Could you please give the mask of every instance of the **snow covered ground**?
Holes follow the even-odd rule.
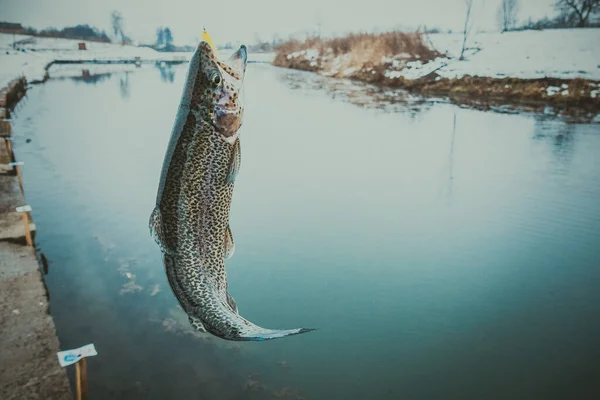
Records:
[[[191,52],[182,53],[172,52],[159,52],[147,47],[125,46],[115,44],[56,38],[43,38],[24,35],[0,34],[0,88],[4,88],[9,81],[24,75],[28,81],[41,80],[45,73],[44,67],[53,61],[58,60],[104,61],[109,60],[132,60],[138,57],[143,61],[188,61],[193,56]],[[249,61],[262,62],[272,62],[275,53],[266,53],[262,54],[253,53],[249,54]],[[77,45],[83,41],[86,45],[86,50],[79,50]],[[219,56],[228,56],[231,51],[220,51]],[[16,49],[13,49],[13,41],[16,42]],[[125,68],[121,66],[115,68]],[[53,65],[52,70],[56,69]]]
[[[459,78],[466,75],[483,77],[502,78],[508,77],[526,79],[552,78],[567,79],[580,78],[590,80],[600,80],[600,29],[563,29],[561,30],[527,31],[500,33],[486,33],[472,34],[468,41],[464,60],[459,60],[463,37],[462,34],[431,34],[426,36],[426,42],[432,48],[445,55],[427,63],[417,61],[409,62],[400,70],[390,70],[387,76],[393,78],[403,77],[407,79],[417,79],[433,71],[444,78]]]
[[[467,44],[466,60],[458,61],[462,44],[462,34],[434,34],[428,35],[432,47],[439,51],[448,55],[449,59],[436,61],[447,64],[436,71],[440,76],[451,78],[467,75],[498,78],[511,77],[526,79],[531,79],[548,77],[564,79],[581,78],[591,80],[600,80],[600,29],[590,28],[586,29],[570,29],[497,33],[488,33],[472,34]]]
[[[419,79],[433,72],[444,78],[459,78],[466,75],[483,77],[502,78],[508,77],[526,79],[552,78],[567,79],[581,78],[588,80],[600,81],[600,28],[587,28],[585,29],[572,29],[494,33],[473,33],[469,36],[464,60],[459,60],[463,38],[463,34],[429,34],[424,37],[426,44],[444,55],[428,62],[417,61],[413,55],[404,53],[387,55],[378,60],[367,60],[370,64],[386,66],[385,77],[389,79]],[[288,60],[301,59],[313,66],[322,74],[327,76],[352,77],[357,71],[376,73],[371,66],[356,64],[356,60],[348,53],[333,58],[331,50],[326,54],[320,54],[318,49],[307,49],[286,55]]]
[[[0,34],[0,88],[4,87],[9,81],[24,75],[28,81],[39,80],[43,79],[45,72],[44,67],[51,62],[57,60],[80,60],[84,61],[101,60],[133,60],[136,56],[145,61],[172,60],[189,60],[191,53],[168,53],[158,52],[148,47],[123,46],[116,44],[53,38],[44,38],[22,35]],[[77,45],[81,42],[85,42],[87,50],[79,50]],[[13,41],[16,42],[16,49],[13,49]]]

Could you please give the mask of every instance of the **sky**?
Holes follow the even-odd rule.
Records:
[[[460,30],[464,24],[465,10],[465,0],[306,0],[296,1],[274,0],[61,0],[0,0],[0,21],[18,22],[38,29],[51,26],[60,28],[80,24],[88,24],[110,32],[110,12],[115,9],[121,12],[125,20],[125,33],[139,43],[154,43],[156,29],[160,26],[169,26],[173,33],[175,44],[196,44],[204,26],[216,43],[254,43],[258,39],[271,39],[275,34],[285,39],[292,35],[300,37],[308,31],[315,31],[319,23],[323,35],[341,34],[348,32],[382,30],[397,28],[412,29],[422,26]],[[474,0],[473,12],[474,28],[480,30],[497,30],[496,10],[501,0]],[[536,19],[554,14],[553,4],[555,0],[520,0],[520,19],[525,20],[530,17]]]

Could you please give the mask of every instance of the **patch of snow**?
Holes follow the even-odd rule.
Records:
[[[561,92],[561,95],[564,96],[568,96],[569,92],[568,90],[565,90]]]
[[[474,33],[467,45],[470,49],[466,53],[466,59],[462,61],[458,60],[462,44],[462,34],[433,34],[427,35],[434,48],[450,57],[453,61],[438,71],[440,75],[449,78],[461,77],[465,75],[500,78],[511,77],[526,79],[556,78],[563,79],[581,78],[591,80],[600,80],[600,53],[597,49],[597,43],[600,43],[600,28],[587,28],[585,29],[550,29],[539,31],[528,31],[497,33]]]
[[[89,61],[96,60],[134,60],[137,56],[141,60],[150,60],[154,61],[167,60],[179,60],[186,61],[191,58],[192,53],[174,53],[158,52],[148,47],[124,46],[117,44],[68,39],[35,37],[26,35],[14,35],[17,49],[13,49],[13,34],[0,34],[0,88],[5,86],[11,81],[23,75],[28,81],[43,80],[45,73],[45,66],[51,62],[57,60]],[[87,50],[79,50],[78,44],[84,42]]]
[[[566,89],[568,89],[569,85],[568,87],[568,84],[563,84],[562,83],[561,88]]]
[[[436,59],[424,64],[420,60],[409,62],[407,63],[405,68],[398,71],[394,70],[390,70],[386,71],[384,75],[389,78],[394,79],[401,77],[411,80],[418,79],[423,77],[437,70],[447,64],[447,59],[443,58],[438,58]]]
[[[336,75],[339,71],[336,69],[326,72],[322,72],[322,75],[327,76],[331,76]]]
[[[597,98],[600,93],[600,90],[595,90],[590,92],[590,97],[595,99],[596,98]]]
[[[316,49],[310,49],[305,51],[305,59],[309,60],[313,60],[317,59],[319,55],[319,51]]]
[[[546,90],[547,96],[553,96],[559,92],[561,88],[553,86],[549,86]]]
[[[343,70],[342,73],[345,76],[347,76],[353,73],[359,69],[356,67],[350,67]]]

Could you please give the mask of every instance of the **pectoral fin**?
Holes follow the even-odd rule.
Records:
[[[224,259],[228,259],[229,258],[234,254],[235,248],[235,244],[231,231],[230,226],[228,225],[225,233],[224,244]]]
[[[230,184],[234,182],[236,178],[240,168],[241,162],[241,154],[240,139],[238,138],[233,146],[233,150],[231,156],[227,178],[227,184]]]
[[[164,238],[164,234],[162,222],[162,218],[160,210],[158,207],[155,207],[150,217],[149,226],[151,235],[159,246],[162,252],[166,254],[173,254],[173,251],[167,248],[165,239]]]

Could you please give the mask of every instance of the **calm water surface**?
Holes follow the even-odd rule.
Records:
[[[230,290],[245,317],[260,325],[273,328],[318,327],[318,332],[262,343],[231,343],[193,332],[168,286],[158,248],[148,233],[148,219],[154,205],[161,165],[184,81],[185,67],[149,68],[76,79],[54,79],[33,88],[17,111],[14,142],[18,160],[22,160],[26,194],[38,227],[37,244],[50,262],[47,283],[62,349],[95,343],[100,355],[89,360],[91,399],[533,399],[587,399],[600,398],[600,124],[568,124],[555,117],[484,112],[413,98],[399,92],[381,92],[386,98],[401,97],[402,103],[374,102],[353,84],[256,64],[249,66],[246,81],[246,115],[242,134],[243,160],[234,195],[230,224],[236,240],[236,253],[228,263]]]

